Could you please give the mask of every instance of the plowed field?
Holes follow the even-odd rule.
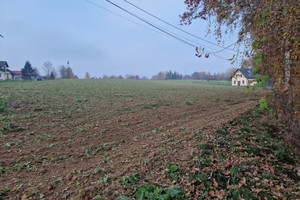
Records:
[[[225,123],[251,108],[255,106],[262,95],[260,91],[249,90],[245,95],[245,88],[199,84],[186,81],[161,81],[101,80],[57,80],[38,82],[18,82],[0,83],[0,101],[4,102],[5,108],[0,114],[0,199],[94,199],[116,199],[123,190],[120,179],[133,175],[147,183],[154,185],[173,185],[165,175],[165,166],[169,163],[176,163],[181,166],[189,165],[191,157],[197,146],[196,137],[212,134]]]

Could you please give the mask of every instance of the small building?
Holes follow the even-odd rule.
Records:
[[[233,74],[231,78],[232,82],[232,86],[252,86],[257,83],[257,80],[256,82],[255,77],[259,77],[261,75],[254,75],[252,71],[252,69],[237,69],[234,74]]]
[[[22,72],[20,71],[11,71],[13,78],[13,80],[23,80]]]
[[[0,81],[3,80],[13,80],[13,76],[10,70],[8,69],[9,67],[8,63],[5,61],[0,61]]]

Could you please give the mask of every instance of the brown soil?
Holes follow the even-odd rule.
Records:
[[[22,167],[21,171],[15,170],[9,171],[1,175],[0,182],[11,188],[10,198],[18,194],[25,199],[30,197],[36,191],[52,199],[60,198],[66,194],[75,199],[80,199],[83,195],[78,191],[83,191],[90,196],[101,194],[107,199],[114,199],[122,189],[118,181],[123,176],[128,176],[135,173],[144,180],[155,185],[171,184],[165,176],[164,169],[165,163],[178,163],[182,166],[187,166],[191,161],[191,156],[198,143],[197,138],[204,134],[211,134],[229,120],[244,112],[255,105],[256,100],[233,105],[222,105],[212,104],[203,108],[199,106],[187,106],[171,112],[166,108],[160,108],[130,115],[118,116],[108,122],[99,122],[99,126],[105,126],[107,131],[101,132],[98,127],[91,128],[83,132],[67,132],[62,126],[61,131],[56,133],[56,138],[50,139],[36,143],[31,143],[31,140],[23,140],[27,138],[36,137],[40,130],[31,132],[23,131],[11,135],[6,141],[22,141],[22,146],[27,148],[12,147],[8,150],[1,145],[1,167],[4,168],[19,163],[33,165],[37,168],[29,169]],[[100,184],[96,182],[104,177],[109,177],[106,183]],[[96,148],[102,147],[104,151],[96,152]],[[99,169],[97,173],[93,173],[95,169]],[[55,148],[48,146],[52,143]],[[81,170],[74,174],[74,170]],[[88,152],[84,151],[89,148]]]
[[[200,139],[220,128],[223,124],[256,105],[258,96],[254,95],[250,98],[246,96],[240,97],[244,92],[240,92],[232,97],[209,93],[205,98],[220,98],[220,100],[208,100],[201,103],[175,103],[184,97],[177,97],[172,101],[159,101],[159,106],[150,101],[146,104],[137,104],[129,99],[133,96],[120,93],[112,94],[112,99],[104,103],[99,103],[97,97],[78,101],[63,100],[57,104],[57,100],[49,98],[46,103],[15,102],[11,102],[10,107],[11,112],[9,117],[13,118],[13,123],[1,122],[1,126],[13,126],[12,130],[7,130],[0,143],[0,166],[2,170],[0,174],[0,183],[2,191],[0,198],[7,199],[92,199],[97,195],[107,199],[115,199],[125,191],[119,181],[122,176],[127,176],[134,174],[144,183],[160,186],[173,184],[165,174],[165,164],[170,163],[176,163],[181,167],[190,166],[193,161],[190,156],[196,151]],[[77,110],[65,111],[78,103],[81,107]],[[239,99],[239,101],[231,101],[230,98]],[[141,98],[141,102],[145,102],[145,99]],[[87,101],[89,106],[85,107]],[[64,109],[64,113],[59,112]]]

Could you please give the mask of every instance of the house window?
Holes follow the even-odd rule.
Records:
[[[0,78],[2,74],[3,73],[0,73]]]
[[[243,79],[242,84],[244,84],[245,83]]]
[[[236,84],[236,81],[234,81],[234,84]]]

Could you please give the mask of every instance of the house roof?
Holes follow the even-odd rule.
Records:
[[[10,71],[15,75],[22,75],[22,72],[20,71]]]
[[[241,69],[237,69],[234,74],[236,74],[237,71],[239,71],[248,79],[255,79],[255,77],[259,77],[261,76],[257,74],[253,74],[251,67],[250,69],[245,69],[239,68]]]
[[[9,67],[7,62],[5,61],[0,61],[0,70],[2,71],[5,69],[3,68],[8,68]]]

